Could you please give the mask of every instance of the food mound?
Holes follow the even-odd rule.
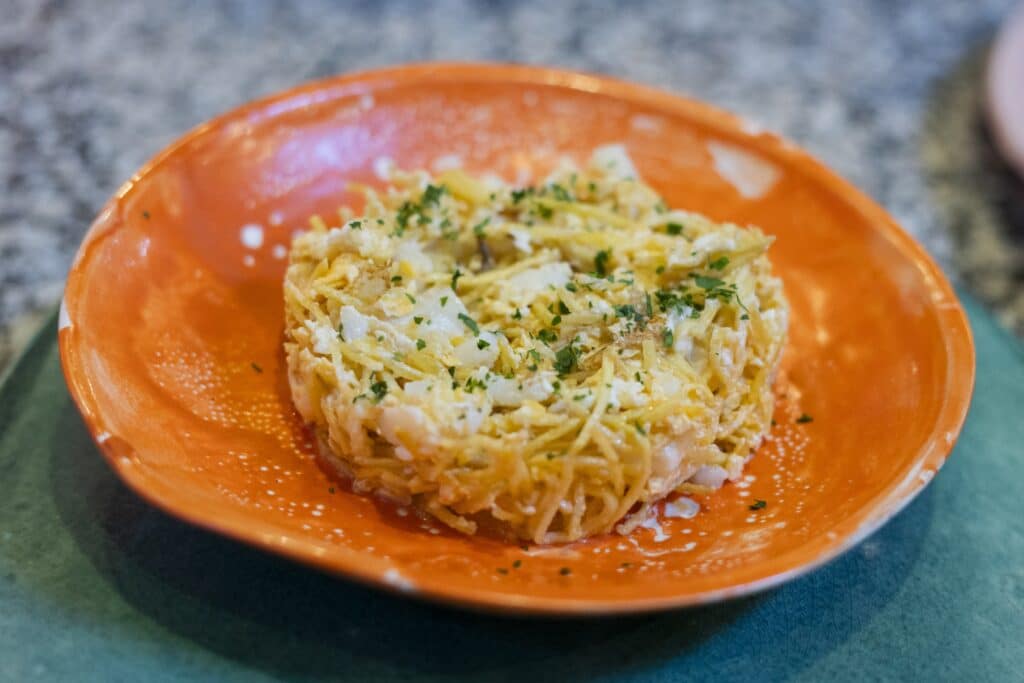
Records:
[[[483,529],[540,543],[562,543],[613,530],[626,534],[650,515],[652,504],[674,492],[707,492],[737,478],[768,429],[774,404],[771,390],[787,328],[787,306],[765,253],[773,240],[756,228],[716,223],[695,213],[668,208],[656,192],[642,182],[621,147],[598,148],[584,169],[565,163],[540,185],[514,188],[492,177],[479,179],[457,170],[439,174],[392,172],[386,190],[358,187],[366,202],[360,213],[344,207],[335,228],[314,216],[311,230],[295,239],[284,284],[287,358],[293,400],[303,418],[313,425],[326,460],[360,492],[371,492],[415,507],[468,535]]]

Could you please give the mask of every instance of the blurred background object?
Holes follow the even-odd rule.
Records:
[[[734,111],[796,141],[878,200],[958,278],[996,310],[1007,325],[1024,335],[1024,248],[1021,182],[995,154],[981,114],[986,47],[1012,8],[1012,0],[958,0],[842,2],[648,1],[623,5],[566,1],[472,2],[466,0],[353,2],[185,1],[111,3],[100,0],[4,0],[0,25],[0,233],[0,363],[60,297],[64,275],[85,230],[105,199],[149,157],[195,124],[234,106],[310,79],[394,63],[433,60],[478,60],[524,62],[603,72],[699,98]]]

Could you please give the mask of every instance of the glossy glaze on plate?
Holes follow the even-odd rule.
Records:
[[[142,496],[182,518],[331,571],[419,595],[485,608],[533,612],[592,613],[657,609],[706,602],[770,586],[826,561],[876,529],[929,481],[952,447],[965,415],[973,380],[973,350],[963,311],[934,262],[876,205],[794,146],[705,105],[610,79],[543,69],[486,65],[422,65],[320,81],[242,108],[194,130],[151,162],[112,199],[91,228],[69,276],[59,335],[66,378],[91,430],[114,469]],[[564,153],[581,158],[604,143],[624,143],[645,179],[674,206],[701,211],[714,219],[757,224],[778,238],[771,255],[793,309],[775,430],[748,466],[746,480],[698,500],[704,509],[695,519],[663,517],[660,527],[593,539],[555,550],[527,549],[490,539],[461,536],[403,510],[352,494],[323,474],[289,397],[281,349],[283,249],[312,212],[327,214],[354,198],[343,190],[346,181],[379,182],[373,170],[388,158],[407,168],[460,163],[475,172],[494,170],[512,180],[541,172]],[[795,422],[806,411],[814,421]]]

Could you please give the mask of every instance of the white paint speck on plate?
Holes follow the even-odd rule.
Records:
[[[250,267],[254,266],[255,262],[255,258],[251,255],[245,255],[243,258],[243,263],[246,267]]]
[[[365,94],[360,97],[359,101],[360,105],[364,110],[368,110],[373,108],[375,104],[375,100],[372,94]]]
[[[68,313],[65,299],[62,298],[59,310],[59,321],[58,330],[62,330],[71,327],[72,324]]]
[[[395,587],[404,592],[413,592],[416,588],[412,581],[403,575],[396,569],[388,569],[383,576],[384,581],[390,585]]]
[[[455,154],[446,154],[435,159],[432,165],[433,171],[440,172],[461,168],[463,164],[461,157]]]
[[[243,245],[251,249],[257,249],[262,246],[264,239],[264,234],[263,227],[258,224],[245,224],[240,231],[240,237]]]
[[[111,435],[109,432],[100,432],[96,437],[96,441],[101,444],[105,442],[110,439]]]
[[[781,176],[781,170],[769,161],[755,154],[729,144],[716,141],[709,141],[708,146],[717,173],[737,190],[743,198],[754,199],[762,197],[774,186]]]
[[[375,175],[381,180],[388,180],[395,168],[395,161],[389,157],[383,156],[375,159],[372,164]]]
[[[273,257],[280,260],[286,258],[288,253],[288,249],[283,245],[277,244],[272,247],[271,253]]]
[[[268,216],[268,221],[271,226],[279,226],[284,222],[284,217],[281,211],[275,210]]]

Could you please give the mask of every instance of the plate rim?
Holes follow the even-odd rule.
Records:
[[[153,489],[120,461],[109,442],[99,438],[97,419],[103,408],[94,400],[86,374],[76,362],[73,334],[66,314],[68,297],[75,301],[74,283],[88,255],[89,247],[103,234],[117,207],[134,185],[185,146],[232,121],[248,118],[269,119],[308,105],[424,82],[486,82],[558,87],[627,101],[675,116],[682,116],[746,140],[752,136],[743,118],[703,102],[652,87],[597,74],[548,67],[498,63],[434,62],[399,65],[349,73],[311,81],[238,106],[196,126],[157,153],[113,193],[85,234],[72,262],[60,307],[58,341],[62,370],[70,393],[94,442],[114,472],[134,493],[166,513],[207,530],[336,575],[391,592],[485,612],[554,616],[591,616],[646,613],[713,603],[765,591],[821,567],[856,546],[909,504],[930,481],[919,476],[925,464],[938,471],[952,450],[968,413],[975,380],[975,351],[973,337],[965,312],[946,276],[926,251],[881,206],[806,151],[769,130],[756,133],[777,154],[782,154],[871,221],[875,233],[886,239],[916,269],[928,292],[940,325],[947,369],[946,392],[930,433],[904,479],[888,486],[860,510],[862,519],[854,531],[826,542],[812,559],[754,580],[693,594],[639,598],[552,598],[418,580],[413,590],[388,580],[387,564],[350,549],[334,547],[330,560],[310,550],[314,542],[287,543],[225,518],[210,518]]]

